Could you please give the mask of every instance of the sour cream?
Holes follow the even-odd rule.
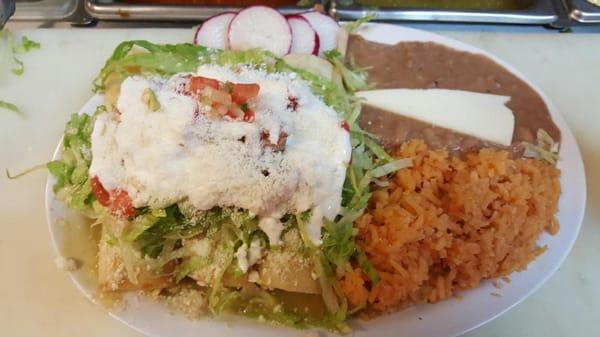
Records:
[[[92,136],[92,162],[89,174],[98,177],[106,189],[126,189],[135,207],[163,207],[185,200],[199,210],[207,210],[216,206],[225,207],[233,206],[243,208],[267,220],[268,230],[275,241],[281,222],[275,220],[286,214],[311,210],[316,214],[332,220],[340,211],[342,189],[351,152],[349,133],[341,127],[342,119],[333,109],[312,93],[308,84],[293,74],[270,74],[260,70],[243,67],[232,69],[212,64],[199,67],[196,75],[237,83],[257,83],[260,87],[259,95],[252,102],[256,119],[252,122],[237,121],[226,118],[210,118],[193,98],[178,92],[184,77],[177,75],[169,79],[151,78],[136,76],[127,78],[122,84],[117,103],[119,115],[106,113],[98,116]],[[143,92],[151,88],[160,104],[158,111],[150,111],[142,99]],[[284,151],[276,151],[264,146],[260,136],[266,133],[271,143],[276,144],[283,133],[287,135]],[[321,221],[312,221],[308,224],[310,233],[320,233]],[[311,235],[318,244],[318,235]]]

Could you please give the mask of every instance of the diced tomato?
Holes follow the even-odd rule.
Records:
[[[116,189],[111,192],[111,211],[113,215],[118,216],[129,218],[135,216],[135,208],[133,207],[131,198],[129,196],[127,191],[120,189]]]
[[[348,122],[345,120],[341,123],[341,127],[348,132],[350,132],[350,130]]]
[[[259,84],[243,84],[233,84],[231,93],[233,102],[237,104],[243,104],[247,102],[258,95],[260,88]]]
[[[268,130],[261,130],[260,139],[261,141],[265,141],[269,139],[270,134]]]
[[[255,112],[249,109],[247,102],[258,95],[261,87],[257,84],[236,83],[228,82],[222,83],[217,80],[200,76],[190,76],[185,89],[186,94],[197,97],[202,104],[211,104],[213,109],[217,116],[228,116],[233,119],[237,120],[241,119],[247,122],[254,122]]]
[[[228,107],[222,104],[218,103],[213,103],[212,106],[214,113],[215,113],[220,116],[223,116],[228,115],[229,111],[228,112]],[[234,116],[233,118],[235,118]]]
[[[220,89],[227,93],[231,94],[231,93],[233,89],[233,83],[228,81],[227,81],[221,85]]]
[[[255,112],[251,109],[246,109],[245,113],[244,111],[243,121],[248,122],[253,122],[255,118]]]
[[[197,93],[206,87],[210,87],[218,90],[220,86],[220,82],[217,80],[204,77],[200,76],[194,76],[189,79],[191,80],[190,81],[188,87],[188,92],[193,93]]]
[[[237,104],[232,104],[229,106],[229,110],[227,114],[227,115],[235,119],[242,118],[244,117],[245,113]]]
[[[91,183],[92,191],[101,205],[109,208],[112,214],[116,216],[128,218],[134,216],[136,211],[132,204],[132,201],[127,192],[127,191],[120,189],[115,189],[109,192],[105,189],[97,176],[91,177]]]
[[[277,144],[275,144],[271,143],[270,139],[270,134],[268,130],[262,130],[260,136],[261,143],[263,147],[267,148],[271,148],[273,151],[278,152],[283,151],[285,148],[286,143],[287,139],[288,136],[286,132],[280,132]]]
[[[228,110],[225,115],[226,116],[230,117],[231,119],[235,119],[238,117],[230,110]]]
[[[91,185],[92,191],[94,194],[96,198],[102,206],[108,207],[110,204],[110,196],[109,194],[103,186],[97,176],[95,176],[91,178]]]
[[[285,148],[286,143],[288,135],[287,133],[282,131],[279,136],[277,147],[278,150],[281,151]]]
[[[288,100],[287,108],[294,112],[297,110],[298,104],[298,97],[294,96],[290,96],[289,95]]]

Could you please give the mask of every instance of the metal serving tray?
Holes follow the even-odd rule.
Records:
[[[423,21],[446,22],[488,23],[523,24],[532,24],[537,25],[550,24],[556,21],[558,17],[554,7],[554,2],[550,0],[536,0],[528,7],[523,9],[507,10],[477,10],[437,9],[425,9],[390,7],[373,7],[356,5],[346,6],[338,5],[332,6],[331,11],[343,20],[354,20],[361,17],[370,12],[378,12],[377,20],[384,21]]]
[[[571,19],[581,23],[600,23],[600,7],[594,5],[590,3],[585,0],[564,0],[569,12],[569,16]]]
[[[63,20],[72,16],[75,12],[77,8],[77,0],[16,0],[16,10],[14,15],[10,20],[39,20],[43,21],[52,20]]]
[[[198,21],[226,11],[233,11],[241,9],[241,7],[222,6],[182,5],[154,5],[132,4],[117,2],[110,0],[84,0],[84,5],[87,13],[94,18],[102,20],[143,21]],[[305,7],[297,7],[282,7],[278,8],[282,13],[287,14],[298,13],[308,9]]]

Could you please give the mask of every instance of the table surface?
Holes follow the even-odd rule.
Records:
[[[592,173],[600,171],[600,151],[594,149],[600,145],[600,92],[598,88],[600,76],[600,34],[564,34],[532,32],[483,32],[471,29],[465,31],[434,29],[438,33],[478,46],[495,54],[512,64],[541,88],[562,112],[576,137],[584,158],[588,187],[588,205],[581,233],[575,247],[563,266],[540,290],[518,306],[501,317],[469,334],[470,337],[517,336],[600,336],[600,325],[597,320],[600,315],[600,284],[600,209],[593,206],[600,204],[600,175]],[[67,274],[57,269],[54,263],[55,256],[46,223],[44,201],[45,172],[39,171],[17,180],[9,180],[3,175],[0,182],[0,336],[46,336],[50,337],[77,336],[141,336],[107,315],[104,309],[87,301],[73,285]],[[42,29],[38,30],[15,30],[15,34],[24,34],[42,43],[42,49],[23,56],[27,72],[21,77],[0,75],[0,99],[19,105],[26,115],[25,119],[5,110],[0,110],[0,168],[16,172],[49,160],[61,135],[65,122],[70,114],[77,111],[90,96],[90,82],[116,44],[124,39],[143,38],[151,40],[176,42],[190,40],[190,31],[178,29],[143,30]]]

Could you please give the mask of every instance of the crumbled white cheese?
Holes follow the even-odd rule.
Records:
[[[243,244],[239,246],[235,253],[235,256],[237,260],[238,266],[238,267],[241,271],[245,273],[248,269],[249,268],[248,255],[248,247],[244,242]]]
[[[250,246],[248,252],[248,260],[249,266],[251,266],[257,263],[260,259],[262,255],[261,246],[260,240],[256,239],[254,239],[250,244]]]
[[[224,207],[233,206],[243,208],[262,218],[269,217],[277,219],[286,214],[318,209],[325,218],[332,219],[338,214],[341,206],[341,193],[351,150],[349,134],[342,128],[340,116],[312,93],[307,82],[284,74],[269,74],[264,71],[242,67],[234,70],[216,65],[205,65],[198,68],[197,75],[238,83],[257,83],[260,87],[259,96],[250,102],[256,115],[252,123],[221,118],[212,119],[202,112],[203,108],[192,98],[176,91],[184,76],[175,76],[167,80],[155,78],[129,77],[122,84],[117,103],[118,118],[105,113],[98,116],[92,136],[92,162],[89,174],[98,177],[107,190],[121,188],[127,191],[135,207],[163,207],[185,199],[198,210],[206,210],[218,206]],[[140,98],[148,87],[153,90],[160,105],[159,111],[149,112]],[[276,145],[282,132],[287,134],[284,151],[277,151],[263,146],[260,139],[263,132],[268,132],[269,141]],[[295,109],[288,107],[291,96],[297,104]],[[274,239],[277,235],[274,229],[271,233]],[[320,234],[320,227],[312,232]]]
[[[248,269],[258,262],[262,256],[262,253],[259,239],[255,239],[250,243],[250,247],[244,243],[239,247],[235,253],[235,256],[237,260],[239,269],[245,273],[249,270]]]
[[[61,256],[57,256],[54,261],[57,268],[63,271],[67,271],[71,272],[76,270],[79,269],[79,263],[74,259]]]
[[[276,246],[281,245],[282,241],[281,238],[281,234],[284,228],[283,224],[277,219],[269,217],[265,217],[259,220],[259,227],[267,236],[269,240],[269,245]]]
[[[196,240],[191,246],[192,251],[198,255],[200,257],[208,257],[211,251],[212,246],[211,244],[211,240],[207,238],[201,238],[203,239]]]

